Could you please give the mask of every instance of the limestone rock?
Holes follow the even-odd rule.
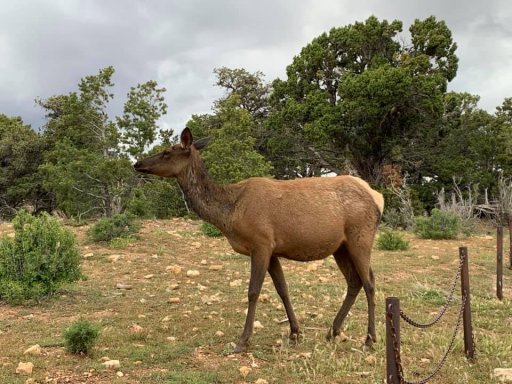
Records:
[[[493,372],[493,378],[497,379],[500,383],[512,383],[512,368],[495,368]]]
[[[16,369],[16,373],[19,374],[24,375],[28,375],[32,374],[33,368],[34,367],[33,363],[29,362],[20,362],[17,367]]]
[[[118,360],[108,360],[101,364],[106,368],[109,369],[116,369],[120,368],[120,361]]]
[[[42,350],[39,344],[35,344],[37,345],[34,345],[25,350],[23,354],[25,355],[29,354],[30,355],[40,355],[42,354]]]

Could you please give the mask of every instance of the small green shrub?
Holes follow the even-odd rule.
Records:
[[[219,237],[223,236],[223,234],[218,228],[211,224],[203,221],[200,227],[201,232],[205,235],[209,237]]]
[[[56,219],[44,213],[36,218],[25,211],[20,211],[13,220],[14,238],[4,237],[0,239],[0,297],[10,303],[15,304],[31,299],[37,300],[45,296],[52,295],[62,284],[79,280],[82,276],[80,269],[80,254],[73,234],[69,230],[62,227]]]
[[[384,231],[380,233],[380,234],[377,240],[377,249],[382,250],[392,251],[405,250],[409,249],[409,242],[404,239],[402,234],[398,232],[394,231]]]
[[[66,349],[71,353],[78,354],[89,354],[93,347],[99,335],[99,330],[86,319],[80,318],[80,319],[72,323],[69,327],[65,329],[63,335],[65,342]]]
[[[455,239],[460,231],[460,220],[458,216],[451,212],[447,211],[442,211],[438,209],[433,209],[430,217],[417,217],[415,220],[415,233],[420,237],[427,239]]]
[[[88,234],[94,242],[109,241],[118,238],[128,237],[133,234],[138,232],[140,228],[140,223],[136,221],[134,215],[124,213],[122,214],[116,214],[109,218],[102,218],[93,226],[89,229]]]

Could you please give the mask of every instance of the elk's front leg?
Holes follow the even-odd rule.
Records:
[[[235,353],[246,352],[248,342],[253,332],[253,328],[256,308],[257,303],[268,266],[270,258],[270,252],[264,252],[260,251],[258,252],[253,252],[251,256],[251,271],[248,292],[248,311],[245,324],[244,329],[239,342],[235,349]]]

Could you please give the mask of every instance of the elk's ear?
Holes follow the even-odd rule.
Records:
[[[193,145],[197,150],[201,150],[207,146],[210,140],[210,137],[206,137],[198,140],[193,143]]]
[[[182,148],[188,148],[192,145],[193,141],[192,134],[189,128],[187,126],[182,132],[180,137],[181,143]]]

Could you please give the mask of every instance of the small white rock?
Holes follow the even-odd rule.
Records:
[[[142,332],[144,328],[137,324],[132,324],[132,326],[130,326],[130,332],[133,334],[138,334]]]
[[[180,274],[182,272],[182,268],[179,266],[175,265],[171,265],[166,267],[166,271],[172,272],[172,273],[176,274]]]
[[[200,272],[197,270],[188,270],[186,274],[188,278],[189,277],[196,277],[200,275]]]
[[[123,377],[124,375],[124,373],[120,371],[117,371],[116,374],[118,377]]]
[[[219,330],[219,332],[218,330],[215,334],[215,336],[219,337],[223,337],[225,335],[224,332],[223,332]]]
[[[247,366],[243,366],[239,368],[240,375],[244,378],[248,376],[248,375],[252,370],[253,369]]]
[[[512,368],[495,368],[493,372],[493,377],[499,380],[500,383],[512,383]]]
[[[264,379],[260,378],[256,380],[255,383],[256,384],[268,384],[268,381]]]
[[[20,362],[17,367],[16,370],[16,372],[17,374],[28,375],[32,374],[33,368],[34,366],[32,362]]]
[[[42,350],[39,344],[37,344],[30,347],[23,352],[24,355],[30,354],[31,355],[40,355],[42,354]]]
[[[115,254],[117,255],[112,255],[108,256],[108,260],[111,262],[117,262],[121,257],[121,255],[119,255]]]
[[[260,321],[255,321],[254,324],[254,328],[257,329],[261,329],[265,327],[261,324],[261,322]]]
[[[109,369],[116,369],[120,368],[120,361],[118,360],[108,360],[101,364],[106,368]]]

